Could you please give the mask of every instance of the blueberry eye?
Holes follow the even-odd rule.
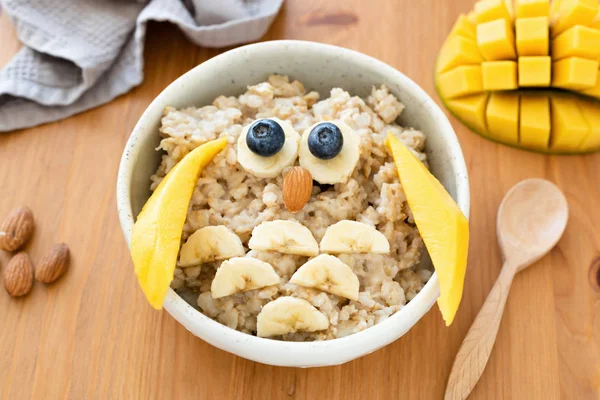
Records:
[[[251,151],[256,154],[263,157],[269,157],[275,155],[283,148],[285,141],[285,134],[281,126],[273,120],[269,119],[262,119],[254,122],[249,129],[246,138],[246,144]]]
[[[343,136],[339,127],[332,123],[324,122],[315,126],[311,131],[308,137],[308,147],[313,156],[319,159],[326,160],[332,159],[341,152],[343,145]]]

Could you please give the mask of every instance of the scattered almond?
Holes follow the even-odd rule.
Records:
[[[34,230],[34,220],[32,211],[27,207],[22,207],[12,211],[6,218],[0,226],[0,249],[11,252],[17,251],[30,240]]]
[[[9,262],[4,271],[4,284],[7,291],[11,296],[16,297],[23,296],[29,293],[33,284],[33,267],[29,257],[25,252],[19,252]]]
[[[70,255],[68,246],[63,243],[59,244],[55,244],[47,254],[41,259],[36,268],[35,274],[35,278],[42,283],[51,283],[55,281],[64,274],[68,267]]]
[[[312,192],[313,180],[310,172],[306,169],[300,166],[296,166],[289,170],[284,177],[282,190],[283,196],[283,201],[286,207],[290,212],[295,213],[301,210],[306,204],[310,198]]]

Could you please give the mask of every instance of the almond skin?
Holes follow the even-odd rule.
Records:
[[[33,267],[29,257],[25,252],[19,252],[9,262],[4,271],[4,284],[7,291],[11,296],[16,297],[23,296],[29,293],[33,284]]]
[[[310,198],[312,192],[313,182],[312,176],[308,170],[299,166],[295,166],[288,171],[284,177],[282,191],[283,197],[283,201],[286,207],[290,212],[295,213],[301,210],[306,204]]]
[[[17,251],[25,245],[29,241],[33,234],[34,230],[34,220],[32,211],[27,207],[22,207],[12,211],[5,219],[0,226],[0,249],[11,252]]]
[[[47,254],[41,259],[36,268],[35,275],[36,280],[46,284],[54,282],[64,274],[69,266],[70,254],[68,246],[63,243],[60,244],[55,244]]]

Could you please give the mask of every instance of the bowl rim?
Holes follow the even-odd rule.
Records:
[[[163,306],[174,318],[194,334],[216,347],[254,361],[281,366],[315,366],[339,364],[370,353],[392,342],[404,334],[430,310],[439,295],[438,273],[434,273],[418,294],[400,310],[385,320],[369,328],[345,337],[321,341],[303,342],[288,342],[253,336],[230,328],[208,317],[190,305],[170,287]],[[122,230],[129,248],[134,221],[131,200],[132,173],[142,151],[138,145],[140,137],[156,133],[146,127],[153,126],[155,121],[146,122],[157,107],[163,108],[165,93],[176,90],[186,81],[201,75],[204,70],[215,68],[235,57],[244,57],[250,52],[272,51],[279,46],[292,47],[297,51],[328,55],[334,52],[365,68],[377,69],[419,100],[436,121],[439,131],[454,157],[450,161],[455,171],[457,205],[468,219],[470,208],[470,194],[467,168],[459,141],[446,115],[430,96],[412,80],[391,66],[363,53],[333,45],[297,40],[276,40],[241,46],[220,54],[194,67],[167,86],[148,106],[136,124],[125,146],[119,167],[116,192],[118,213]]]

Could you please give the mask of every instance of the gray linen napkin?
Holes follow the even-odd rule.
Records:
[[[152,0],[148,2],[128,0],[0,0],[2,11],[7,13],[13,22],[23,47],[0,73],[0,132],[29,127],[64,118],[108,102],[142,82],[144,41],[147,21],[166,21],[176,24],[190,41],[205,47],[223,47],[257,40],[266,32],[280,8],[283,0],[191,0],[184,3],[180,0]]]

